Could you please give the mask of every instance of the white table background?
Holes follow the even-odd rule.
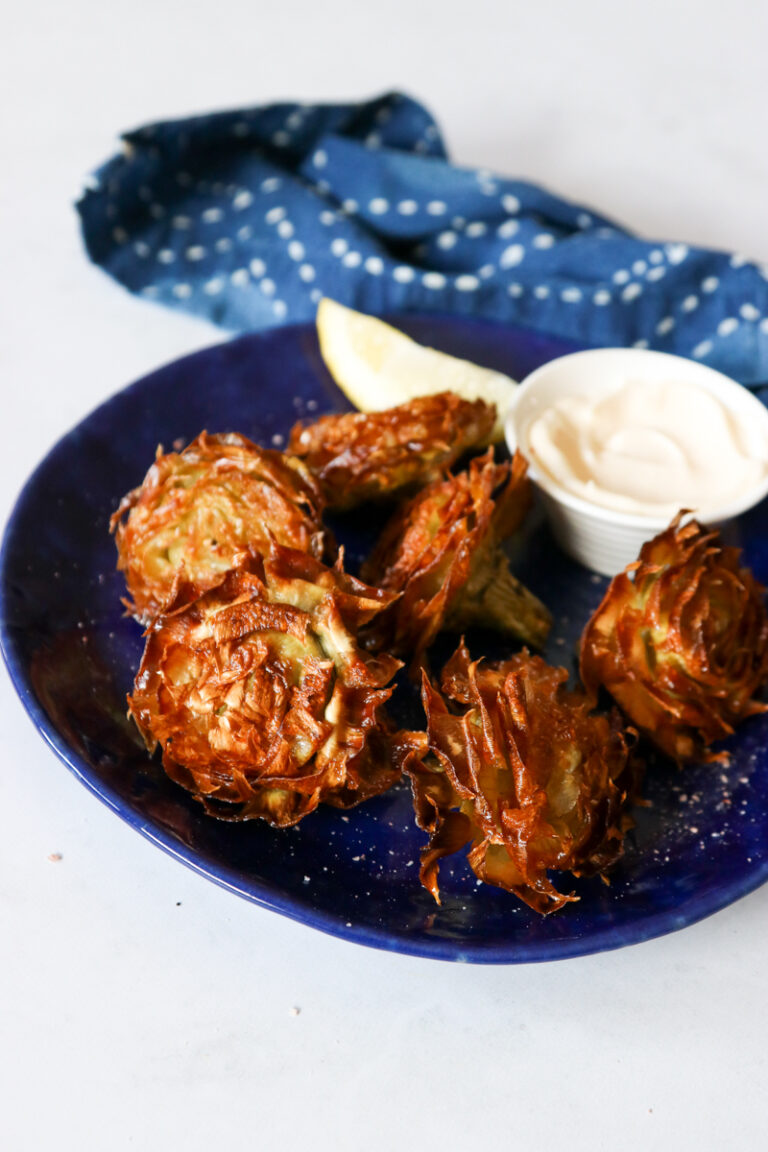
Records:
[[[2,672],[0,679],[0,1142],[9,1152],[186,1149],[386,1150],[491,1146],[521,1149],[761,1149],[766,1147],[768,887],[684,932],[618,952],[554,964],[504,968],[464,967],[375,952],[332,939],[248,904],[202,880],[139,837],[86,792],[42,744]],[[0,457],[0,520],[4,520],[25,477],[53,442],[103,398],[159,364],[222,337],[211,327],[132,298],[86,262],[72,206],[84,174],[111,153],[116,132],[154,118],[285,98],[358,98],[396,87],[423,99],[438,115],[455,159],[539,181],[625,220],[644,234],[729,248],[768,260],[766,110],[767,7],[757,1],[611,0],[445,0],[442,6],[412,0],[243,2],[28,0],[5,11],[0,44],[0,360],[3,433]]]

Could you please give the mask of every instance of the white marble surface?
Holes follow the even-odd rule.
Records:
[[[511,968],[460,967],[368,951],[331,939],[240,901],[183,869],[121,823],[71,777],[37,736],[3,673],[0,677],[0,1087],[2,1144],[12,1152],[243,1148],[366,1150],[478,1147],[605,1149],[765,1147],[768,888],[684,932],[620,952],[557,964]],[[195,5],[169,0],[118,5],[99,0],[31,1],[6,13],[0,45],[0,230],[0,356],[4,435],[0,464],[0,519],[4,520],[26,474],[59,436],[109,393],[162,362],[221,338],[211,327],[132,299],[85,261],[71,204],[84,173],[111,152],[115,132],[156,117],[288,97],[357,97],[393,87],[409,90],[436,110],[455,158],[538,180],[622,218],[646,234],[716,245],[768,260],[765,45],[768,40],[768,9],[749,0],[617,4],[608,0],[517,2],[347,4],[340,1]]]

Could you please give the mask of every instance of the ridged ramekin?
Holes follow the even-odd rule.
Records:
[[[662,531],[672,518],[629,514],[601,507],[565,490],[550,475],[539,470],[530,451],[528,432],[533,420],[560,397],[588,394],[590,386],[610,379],[694,384],[713,395],[742,421],[768,460],[768,409],[742,385],[715,370],[685,358],[649,350],[610,348],[578,352],[552,360],[526,377],[516,391],[506,418],[505,431],[510,452],[518,448],[529,460],[531,477],[538,487],[554,534],[562,549],[583,565],[603,575],[614,575],[636,559],[642,544]],[[768,495],[768,474],[735,501],[692,511],[706,523],[719,525],[748,510]]]

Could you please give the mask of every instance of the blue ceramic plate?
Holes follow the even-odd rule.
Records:
[[[462,856],[444,863],[440,878],[445,901],[439,909],[418,883],[418,855],[425,838],[414,825],[409,790],[405,785],[348,813],[321,809],[292,830],[276,831],[259,822],[237,825],[212,820],[148,758],[124,708],[142,647],[139,627],[121,613],[123,591],[107,523],[122,494],[141,481],[159,443],[187,442],[205,427],[211,432],[237,430],[266,445],[280,445],[295,418],[346,407],[320,359],[313,328],[305,325],[235,340],[171,364],[128,388],[98,408],[56,446],[29,480],[7,527],[2,556],[0,611],[3,653],[18,692],[38,729],[68,767],[129,824],[180,860],[233,892],[324,931],[367,945],[447,960],[512,963],[564,958],[622,946],[672,931],[714,912],[761,884],[768,876],[768,716],[747,723],[733,740],[730,768],[653,766],[646,789],[653,806],[641,811],[609,888],[598,880],[574,882],[581,901],[544,920],[506,893],[478,884]],[[547,657],[573,668],[576,640],[607,582],[564,559],[541,523],[532,526],[515,570],[551,606],[556,620]],[[524,331],[468,319],[409,317],[400,324],[423,342],[519,377],[572,346]],[[763,582],[768,582],[768,508],[764,505],[734,527],[746,559]],[[361,558],[377,526],[369,510],[364,517],[334,524],[353,564]],[[418,703],[407,688],[399,692],[401,719],[419,722]],[[503,655],[491,636],[470,636],[471,650]],[[454,639],[446,639],[434,662],[450,652]]]

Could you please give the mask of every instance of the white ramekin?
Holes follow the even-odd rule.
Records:
[[[588,395],[590,390],[617,381],[633,380],[672,384],[678,382],[691,383],[714,395],[747,426],[768,457],[768,409],[746,389],[730,378],[706,366],[678,356],[648,350],[609,348],[572,353],[549,362],[526,377],[516,390],[505,423],[506,440],[511,452],[517,448],[530,459],[530,475],[540,490],[555,537],[565,552],[587,567],[605,575],[614,575],[636,558],[643,543],[662,531],[671,519],[629,514],[603,508],[565,490],[548,475],[538,471],[529,451],[528,434],[532,421],[554,402],[567,395]],[[768,477],[729,504],[701,510],[701,518],[712,524],[721,524],[750,508],[768,495]]]

